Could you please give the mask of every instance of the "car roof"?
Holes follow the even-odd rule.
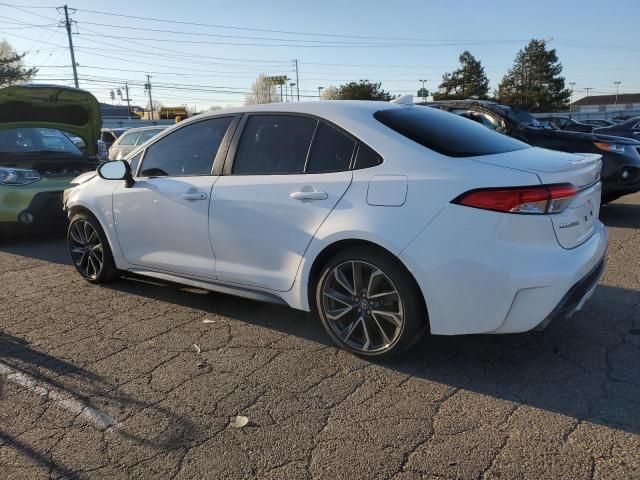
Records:
[[[163,130],[167,128],[169,126],[157,125],[153,125],[155,126],[136,127],[127,129],[121,133],[132,133],[151,130]]]
[[[180,124],[190,123],[202,120],[204,118],[213,118],[230,114],[253,113],[292,113],[319,116],[325,118],[330,118],[338,116],[351,117],[365,115],[371,115],[377,111],[394,108],[411,108],[411,105],[406,105],[394,104],[389,102],[356,100],[328,100],[326,101],[304,102],[282,102],[276,103],[251,105],[218,110],[197,115],[184,120]]]

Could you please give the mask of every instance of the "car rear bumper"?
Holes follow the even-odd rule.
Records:
[[[428,310],[431,333],[449,335],[484,333],[513,333],[531,331],[552,315],[554,319],[579,305],[584,297],[593,291],[590,274],[601,264],[606,253],[608,238],[606,228],[599,222],[591,237],[579,246],[569,249],[562,248],[555,237],[548,216],[507,215],[448,205],[438,218],[401,253],[400,257],[415,277],[423,293]],[[585,293],[575,303],[575,297]]]

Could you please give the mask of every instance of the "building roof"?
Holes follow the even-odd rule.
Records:
[[[100,109],[102,117],[128,117],[127,106],[125,105],[113,105],[105,103],[100,103]],[[130,111],[134,111],[137,107],[138,109],[141,107],[132,106]]]
[[[608,95],[593,95],[588,97],[588,103],[586,96],[572,103],[573,106],[583,106],[587,105],[591,106],[600,105],[612,105],[616,103],[616,94],[612,94]],[[640,93],[634,93],[630,94],[618,94],[617,104],[640,104]]]

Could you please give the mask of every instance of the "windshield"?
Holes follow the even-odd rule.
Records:
[[[383,124],[415,142],[441,154],[453,157],[468,157],[503,153],[528,148],[529,145],[502,134],[495,132],[476,122],[464,118],[458,115],[429,107],[414,106],[403,108],[393,108],[379,111],[374,114],[375,118]]]
[[[14,129],[0,130],[0,154],[22,154],[45,153],[58,153],[79,156],[83,155],[79,149],[69,138],[65,133],[59,130],[47,128],[12,128]]]
[[[538,127],[542,126],[540,122],[528,112],[514,107],[503,105],[497,106],[511,119],[515,121],[524,125]]]

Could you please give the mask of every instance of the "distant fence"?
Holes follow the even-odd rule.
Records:
[[[570,116],[579,121],[589,119],[610,119],[622,116],[627,117],[640,116],[640,109],[621,109],[623,110],[602,112],[596,111],[589,111],[585,112],[583,111],[544,113],[534,113],[534,117],[549,116]]]

